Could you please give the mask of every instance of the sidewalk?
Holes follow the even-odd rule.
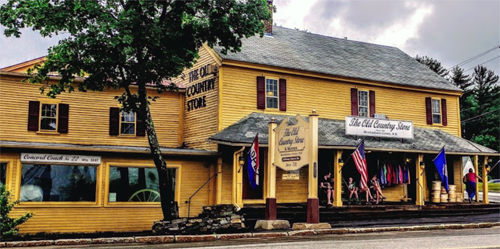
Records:
[[[333,228],[329,229],[305,230],[258,231],[244,233],[224,234],[194,235],[135,236],[119,237],[85,238],[23,241],[0,242],[0,247],[26,247],[64,245],[88,245],[92,244],[96,245],[132,243],[145,244],[177,243],[198,242],[221,240],[232,240],[244,238],[267,238],[293,236],[307,236],[329,234],[375,233],[400,231],[438,230],[447,229],[467,229],[488,228],[496,226],[500,226],[500,209],[499,213],[495,213],[476,215],[441,217],[407,219],[403,217],[395,217],[391,219],[335,222],[331,224]]]

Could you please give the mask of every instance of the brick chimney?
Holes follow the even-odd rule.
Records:
[[[272,35],[273,17],[273,9],[274,11],[273,4],[273,0],[267,0],[269,11],[270,9],[271,15],[271,16],[269,20],[264,21],[265,29],[265,34],[270,34]]]

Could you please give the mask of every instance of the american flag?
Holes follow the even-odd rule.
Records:
[[[353,159],[356,167],[361,176],[360,185],[361,189],[368,188],[367,182],[368,182],[367,162],[366,160],[364,146],[364,140],[362,140],[358,147],[356,149],[352,154]]]

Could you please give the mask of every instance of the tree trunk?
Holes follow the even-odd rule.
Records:
[[[158,173],[159,179],[159,187],[160,193],[161,205],[163,216],[163,220],[168,221],[172,220],[172,201],[173,201],[171,189],[172,185],[171,179],[168,172],[166,163],[162,156],[153,121],[150,111],[149,104],[147,100],[147,93],[146,89],[145,84],[138,84],[139,88],[138,90],[140,106],[139,111],[139,116],[142,120],[145,125],[146,132],[151,152],[152,157]]]

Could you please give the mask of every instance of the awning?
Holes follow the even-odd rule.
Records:
[[[447,154],[474,155],[500,155],[497,151],[472,142],[445,132],[439,129],[424,128],[414,127],[414,139],[379,138],[377,137],[358,137],[345,134],[345,121],[331,119],[319,118],[319,125],[318,144],[320,149],[354,149],[359,143],[359,138],[365,138],[365,150],[401,152],[422,153],[437,153],[444,145]],[[273,117],[278,124],[287,116],[283,115],[253,113],[249,115],[209,138],[209,141],[232,146],[250,146],[256,134],[259,133],[259,138],[260,146],[266,147],[268,142],[268,124]],[[289,116],[290,122],[295,123],[297,119],[293,116]],[[308,116],[304,118],[308,121]]]

